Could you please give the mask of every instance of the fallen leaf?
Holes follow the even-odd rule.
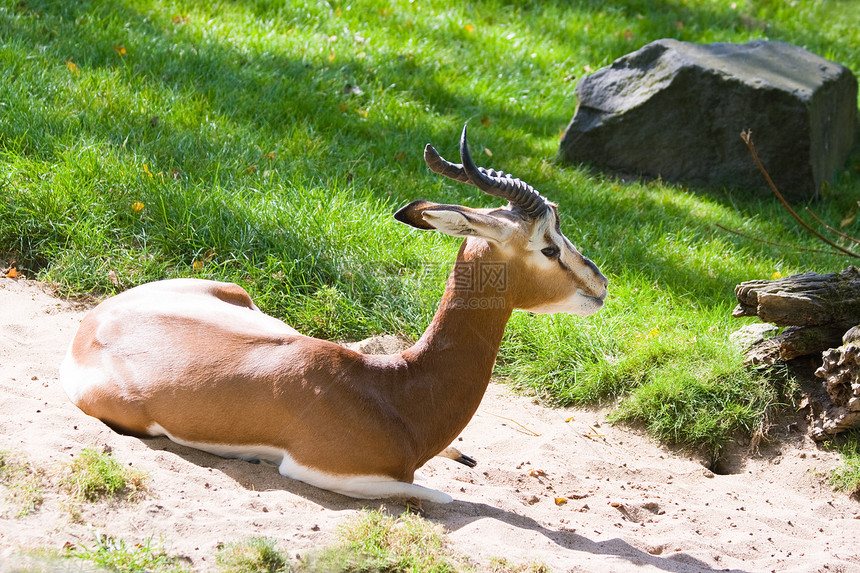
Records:
[[[540,469],[529,469],[528,474],[532,477],[537,477],[546,476],[546,472],[544,470]]]
[[[469,33],[474,33],[475,29],[473,25],[469,24],[468,24],[464,26],[465,31]]]
[[[145,162],[143,165],[143,169],[146,174],[151,178],[153,177],[153,175],[148,166]]]
[[[6,274],[7,279],[8,278],[16,278],[20,275],[15,267],[10,267],[10,268]]]
[[[70,61],[66,61],[66,65],[69,71],[70,71],[75,74],[79,74],[80,70],[78,66],[73,62],[69,60]]]
[[[558,497],[554,498],[555,503],[557,506],[561,506],[567,503],[568,499],[564,497]]]
[[[486,155],[492,158],[493,154],[489,149],[485,147],[483,150]]]
[[[192,267],[194,271],[200,271],[202,270],[204,266],[204,262],[199,260],[192,262]]]
[[[840,221],[840,228],[844,228],[852,223],[855,219],[856,215],[853,214],[845,218]]]
[[[133,203],[132,202],[131,208],[133,212],[137,213],[141,211],[145,208],[145,206],[142,202],[138,201]]]
[[[632,40],[634,36],[631,30],[630,29],[626,29],[624,32],[624,38],[629,41]]]
[[[485,117],[480,120],[482,125],[487,126],[491,125],[491,120],[488,118]]]
[[[108,275],[108,277],[110,281],[115,287],[119,287],[119,282],[115,271],[113,270],[109,270]]]
[[[567,423],[571,423],[569,422],[574,421],[574,417],[572,416],[570,417],[569,417],[564,421]]]

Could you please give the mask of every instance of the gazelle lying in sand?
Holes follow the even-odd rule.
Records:
[[[364,355],[324,340],[304,336],[278,319],[262,314],[244,290],[235,284],[192,279],[167,280],[138,286],[101,303],[84,318],[61,367],[61,380],[66,393],[80,409],[118,431],[143,437],[166,436],[178,443],[226,457],[264,460],[276,464],[282,475],[355,498],[403,497],[442,503],[453,500],[448,494],[413,484],[415,470],[446,449],[472,418],[487,388],[506,323],[515,307],[533,312],[590,315],[602,307],[608,282],[591,261],[581,255],[561,232],[557,208],[527,184],[506,174],[476,167],[470,157],[464,128],[460,144],[462,165],[447,162],[428,144],[424,157],[431,170],[509,201],[504,208],[478,209],[416,201],[399,210],[394,218],[413,227],[465,237],[437,312],[421,339],[411,347],[397,355]]]

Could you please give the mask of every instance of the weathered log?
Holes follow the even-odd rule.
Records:
[[[844,327],[829,325],[822,326],[795,326],[787,327],[783,332],[754,344],[745,352],[745,362],[752,365],[771,366],[779,362],[785,362],[801,356],[820,353],[839,344],[844,332]]]
[[[860,425],[860,326],[856,326],[846,332],[841,346],[824,351],[822,355],[823,361],[822,366],[816,370],[815,376],[823,379],[823,385],[831,401],[823,407],[813,425],[813,438],[822,439],[828,436]]]
[[[756,280],[742,283],[734,289],[739,304],[732,313],[733,317],[757,316],[763,321],[782,326],[815,326],[832,325],[836,327],[844,327],[843,331],[860,321],[860,270],[852,266],[841,272],[821,275],[811,272],[773,280]]]

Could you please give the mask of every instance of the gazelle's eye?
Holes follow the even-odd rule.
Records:
[[[541,249],[541,253],[548,258],[552,259],[558,257],[560,253],[560,250],[557,246],[553,245]]]

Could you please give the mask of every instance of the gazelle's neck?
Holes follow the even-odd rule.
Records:
[[[476,253],[470,250],[471,241],[466,241],[461,248],[447,284],[446,290],[432,322],[415,345],[401,354],[407,362],[415,384],[409,386],[416,404],[420,404],[429,419],[423,426],[428,429],[427,436],[432,438],[426,458],[432,457],[455,439],[475,413],[488,386],[506,324],[512,313],[513,306],[507,292],[507,269],[504,263],[489,260],[486,256],[486,245]]]

